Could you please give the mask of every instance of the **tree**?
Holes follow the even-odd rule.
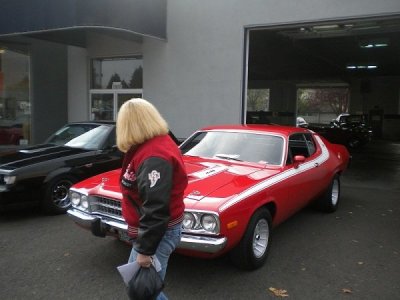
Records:
[[[142,66],[139,66],[138,68],[133,71],[129,84],[129,87],[133,89],[141,89],[143,86],[143,70]]]
[[[349,88],[321,88],[313,89],[309,89],[299,89],[298,96],[298,113],[304,114],[305,113],[311,113],[320,112],[329,113],[331,112],[337,115],[348,111],[349,99]]]
[[[269,89],[249,89],[247,92],[247,111],[267,111],[269,107]]]
[[[111,77],[107,85],[107,89],[112,89],[112,86],[114,82],[121,82],[121,79],[119,74],[115,73],[111,76]]]

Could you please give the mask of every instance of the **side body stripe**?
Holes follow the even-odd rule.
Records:
[[[329,156],[329,152],[326,146],[320,138],[316,135],[316,139],[321,149],[321,154],[314,159],[302,164],[297,168],[293,167],[283,172],[268,178],[269,179],[264,180],[244,191],[232,199],[220,206],[219,212],[221,212],[253,195],[290,178],[305,172],[311,169],[321,165],[328,160]]]

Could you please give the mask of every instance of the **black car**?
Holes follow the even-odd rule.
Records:
[[[116,147],[115,122],[81,122],[67,124],[48,138],[45,143],[18,150],[8,151],[0,153],[0,210],[9,207],[17,207],[28,204],[40,204],[46,212],[56,214],[66,212],[70,205],[68,194],[69,187],[75,183],[91,176],[113,169],[120,168],[123,155]]]
[[[349,148],[350,150],[359,148],[369,143],[372,139],[372,129],[366,124],[365,120],[365,116],[359,115],[341,114],[329,124],[313,124],[299,125],[302,127],[306,127],[314,131],[323,136],[328,140],[333,143],[342,144]]]

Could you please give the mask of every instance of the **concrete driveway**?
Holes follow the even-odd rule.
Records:
[[[323,214],[310,209],[305,209],[275,229],[270,255],[264,268],[251,272],[243,272],[233,267],[228,258],[205,261],[177,255],[172,255],[166,281],[166,292],[170,299],[280,299],[268,289],[285,290],[290,299],[399,299],[400,289],[400,143],[375,142],[362,151],[353,154],[352,166],[342,178],[342,196],[339,210],[332,214]],[[110,238],[105,239],[97,238],[74,225],[66,215],[54,216],[44,216],[40,212],[31,210],[0,214],[0,299],[127,299],[123,284],[115,267],[126,262],[130,250],[128,246]]]

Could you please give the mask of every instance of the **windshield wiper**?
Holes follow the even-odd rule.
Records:
[[[215,154],[214,157],[230,160],[238,161],[242,161],[243,160],[239,159],[240,155],[236,154]]]

